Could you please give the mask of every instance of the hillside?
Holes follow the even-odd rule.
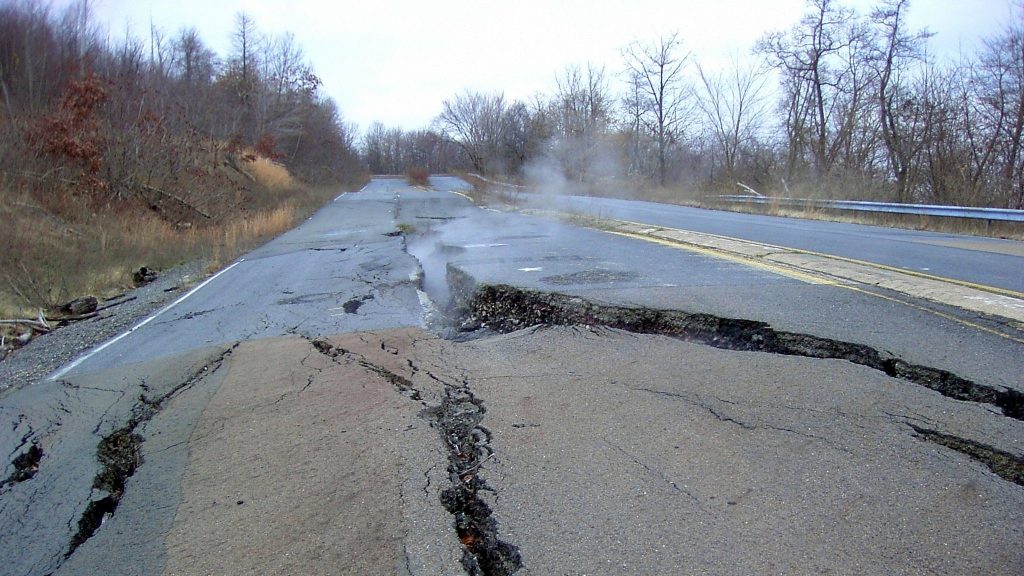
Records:
[[[210,51],[192,28],[147,47],[132,37],[114,45],[88,23],[87,4],[56,12],[38,1],[0,5],[0,220],[0,312],[3,347],[15,346],[19,336],[46,329],[9,320],[61,316],[59,305],[81,296],[107,297],[146,279],[133,276],[142,266],[154,271],[198,258],[213,268],[254,244],[292,226],[344,186],[364,178],[350,135],[333,102],[320,94],[320,82],[291,35],[270,39],[259,34],[252,19],[239,14],[236,31],[249,39],[223,58]]]

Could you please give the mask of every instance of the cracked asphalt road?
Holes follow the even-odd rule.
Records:
[[[714,339],[740,338],[726,318],[766,322],[776,329],[850,342],[891,358],[947,372],[1005,394],[1024,389],[1024,345],[963,323],[965,314],[922,301],[910,306],[731,262],[520,214],[481,210],[448,190],[465,185],[452,178],[433,178],[434,190],[411,189],[398,179],[376,179],[362,191],[341,196],[296,229],[255,251],[148,323],[43,381],[0,396],[0,452],[5,456],[0,495],[2,574],[822,574],[1024,574],[1024,475],[1024,422],[989,403],[959,400],[914,382],[846,361],[711,347],[657,326],[606,327],[600,315],[575,323],[555,322],[540,302],[504,320],[476,313],[500,303],[474,301],[481,286],[503,284],[602,304],[682,310],[718,327]],[[142,440],[113,463],[96,450],[121,430]],[[443,313],[452,297],[457,311]]]

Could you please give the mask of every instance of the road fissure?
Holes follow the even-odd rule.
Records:
[[[933,443],[959,452],[989,468],[993,473],[1010,482],[1024,487],[1024,458],[976,441],[926,428],[910,425],[920,438]]]
[[[498,524],[489,505],[481,497],[481,491],[494,491],[479,474],[481,466],[495,454],[490,444],[490,433],[481,425],[486,409],[483,402],[472,393],[467,382],[456,384],[446,383],[445,396],[440,405],[429,412],[445,443],[448,453],[448,469],[451,485],[441,492],[441,503],[455,519],[455,529],[464,548],[462,564],[467,573],[473,576],[505,576],[516,573],[523,565],[518,547],[500,538],[498,531]]]
[[[424,405],[423,415],[429,418],[432,426],[438,430],[448,455],[449,486],[441,491],[439,498],[442,505],[454,518],[453,526],[463,547],[462,568],[472,576],[507,576],[513,574],[523,566],[518,548],[498,536],[498,524],[490,507],[479,494],[483,491],[495,492],[479,474],[481,466],[494,456],[489,431],[481,425],[486,410],[483,401],[476,397],[470,389],[468,382],[452,383],[429,372],[424,374],[444,387],[444,396],[438,405],[429,406],[423,397],[423,392],[409,379],[354,352],[335,346],[326,340],[317,338],[309,340],[315,349],[336,363],[346,359],[387,381],[400,393]],[[420,371],[409,359],[408,364],[414,374]],[[381,350],[391,351],[381,342]]]
[[[974,382],[948,371],[915,364],[882,352],[870,346],[811,335],[776,330],[765,322],[721,317],[703,313],[689,313],[684,311],[597,304],[581,298],[557,293],[528,290],[506,285],[481,285],[472,290],[453,290],[453,293],[471,294],[468,300],[457,305],[464,326],[470,329],[481,327],[504,333],[542,324],[555,325],[600,325],[636,333],[664,335],[729,350],[754,351],[822,359],[838,359],[878,370],[892,377],[932,389],[951,399],[981,403],[998,407],[1005,416],[1024,421],[1024,393],[1011,389],[1002,389]],[[472,279],[462,278],[459,283],[472,284]],[[461,274],[452,268],[448,271],[450,276]]]
[[[97,446],[96,458],[101,468],[93,478],[90,500],[77,522],[77,529],[70,539],[64,559],[70,558],[80,546],[92,538],[107,519],[114,515],[125,493],[127,482],[144,462],[142,448],[145,438],[136,431],[154,417],[165,407],[167,401],[183,391],[196,385],[218,370],[239,344],[235,343],[211,361],[203,365],[188,378],[165,393],[149,399],[143,393],[131,411],[132,416],[124,425],[101,439]]]

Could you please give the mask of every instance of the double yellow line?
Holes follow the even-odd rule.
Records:
[[[675,240],[638,233],[607,229],[605,231],[616,235],[663,245],[727,260],[743,265],[761,269],[811,284],[835,286],[906,306],[1012,341],[1024,344],[1024,339],[932,308],[860,288],[851,284],[835,280],[832,276],[807,272],[795,267],[771,263],[754,256],[748,256],[721,249],[698,245],[682,240]],[[755,242],[721,235],[700,233],[705,236],[792,253],[825,258],[876,269],[959,286],[998,295],[1024,300],[1024,293],[962,280],[943,277],[872,262],[808,250]],[[618,221],[620,223],[650,228],[652,231],[689,233],[688,231],[636,222]]]
[[[668,246],[727,260],[744,265],[761,269],[811,284],[824,285],[839,285],[836,281],[820,276],[804,272],[797,269],[768,262],[719,249],[693,244],[682,241],[650,236],[634,233],[612,230],[607,231],[616,235]],[[667,228],[659,227],[660,230],[673,230]]]

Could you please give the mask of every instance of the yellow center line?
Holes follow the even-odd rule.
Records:
[[[816,256],[903,274],[925,279],[943,282],[977,290],[1024,300],[1024,293],[1008,289],[980,284],[968,281],[939,276],[868,261],[809,250],[776,245],[716,234],[691,231],[624,220],[619,222],[665,231],[691,233],[763,247],[781,250],[786,252]]]
[[[658,238],[640,234],[609,230],[605,232],[617,235],[664,245],[731,261],[744,265],[758,268],[804,282],[817,285],[837,285],[837,282],[815,275],[763,261],[741,256],[722,250],[705,247],[689,243]]]
[[[1019,343],[1024,344],[1024,339],[1016,337],[988,327],[956,317],[952,315],[922,306],[906,301],[876,293],[853,286],[847,285],[842,285],[841,287],[878,298],[897,303],[922,311],[927,312],[951,321],[1013,341]]]
[[[759,268],[811,284],[835,286],[884,300],[904,305],[1014,342],[1024,344],[1024,339],[936,310],[900,299],[887,296],[844,283],[834,281],[818,276],[770,264],[753,257],[740,256],[723,250],[705,247],[682,241],[673,241],[641,234],[608,230],[604,231],[616,235],[659,244],[728,260],[743,265]],[[687,232],[683,230],[651,226],[652,229]],[[758,244],[748,241],[719,236],[724,239],[735,240],[752,244]],[[968,282],[959,283],[966,287],[974,287]],[[930,276],[934,280],[947,280],[941,277]],[[760,244],[759,245],[779,248],[785,248],[770,245]],[[810,251],[799,251],[810,254],[817,254]],[[905,272],[901,269],[892,268],[898,272]],[[630,223],[645,226],[649,225],[639,223]],[[844,259],[853,262],[860,262],[852,259]],[[1013,291],[1004,291],[1016,295]]]

